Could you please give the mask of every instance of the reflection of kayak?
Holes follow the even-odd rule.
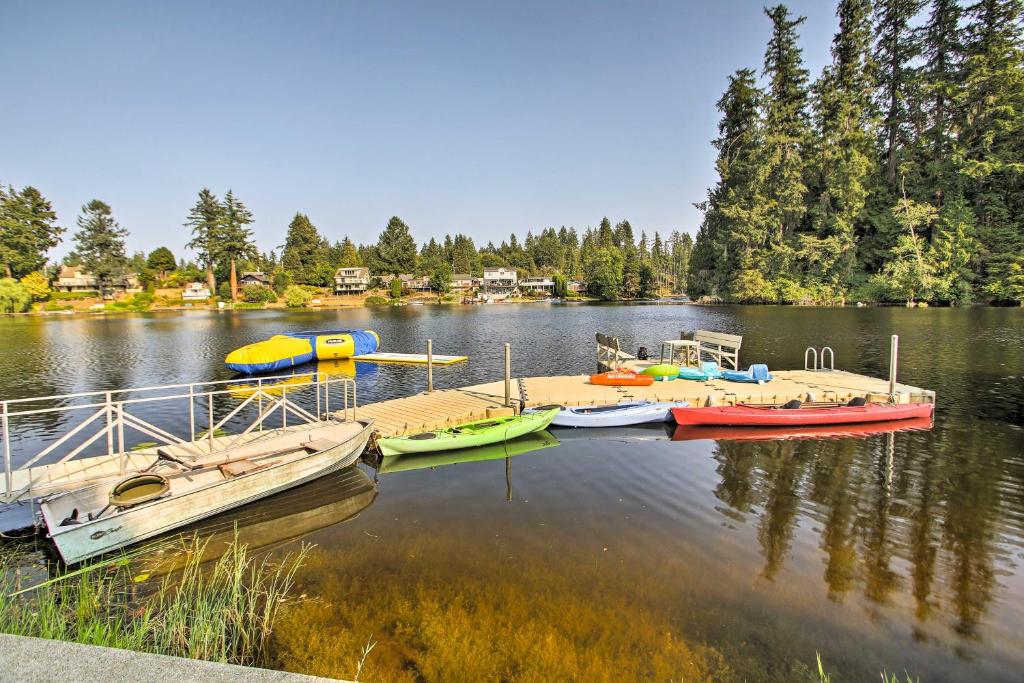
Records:
[[[378,439],[377,446],[381,454],[385,456],[407,453],[435,452],[474,447],[504,442],[534,432],[541,431],[547,427],[559,409],[555,408],[548,411],[480,420],[444,429],[404,436]]]
[[[586,406],[561,408],[550,424],[561,427],[618,427],[656,422],[666,422],[672,419],[670,410],[674,407],[686,407],[688,402],[665,402],[659,403],[643,401],[610,405]],[[532,409],[524,412],[530,413],[538,409]]]
[[[802,406],[796,401],[797,407],[788,407],[743,404],[732,406],[673,408],[673,415],[679,425],[717,425],[786,427],[809,425],[827,425],[878,422],[931,416],[934,407],[932,403],[910,404],[880,404],[868,403],[864,405],[810,405]]]
[[[912,419],[842,425],[829,425],[803,426],[781,429],[774,427],[697,426],[689,425],[677,425],[672,436],[672,441],[707,440],[772,440],[850,438],[863,437],[896,431],[917,431],[930,429],[933,424],[931,417],[910,418]]]
[[[307,534],[351,519],[372,504],[377,494],[376,486],[363,470],[353,466],[289,490],[186,527],[168,537],[160,537],[151,542],[158,550],[142,555],[142,562],[151,568],[149,574],[167,573],[184,565],[187,557],[178,545],[167,545],[170,539],[179,536],[185,540],[195,536],[206,543],[202,560],[206,562],[220,557],[236,537],[239,543],[253,549],[293,540]]]
[[[512,441],[465,449],[435,453],[419,453],[388,456],[382,459],[378,472],[383,474],[422,469],[461,463],[501,459],[559,445],[559,440],[545,430],[528,434]]]
[[[648,424],[620,427],[603,427],[583,429],[562,429],[557,431],[557,436],[560,442],[564,445],[575,442],[596,440],[597,441],[634,442],[644,441],[665,440],[671,435],[675,428],[674,423],[648,423]]]

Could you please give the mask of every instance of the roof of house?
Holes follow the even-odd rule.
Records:
[[[262,272],[256,271],[242,273],[240,279],[253,279],[264,283],[269,282],[269,278]]]
[[[488,272],[495,273],[500,272],[513,273],[513,274],[517,272],[515,268],[505,267],[493,267],[489,268],[484,268],[484,273],[487,274]]]
[[[82,265],[62,265],[58,277],[61,278],[68,278],[68,279],[84,277],[87,273]]]
[[[360,266],[353,266],[349,267],[339,267],[336,271],[336,275],[344,271],[357,271],[364,272],[368,274],[368,268]]]
[[[472,278],[470,274],[460,273],[452,274],[451,278],[454,282],[454,280],[471,280]]]

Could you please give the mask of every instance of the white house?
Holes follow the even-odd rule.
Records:
[[[348,267],[344,268],[338,268],[334,276],[335,284],[334,290],[336,294],[359,294],[365,292],[368,287],[370,278],[369,269],[365,267]]]
[[[189,301],[206,300],[210,298],[211,293],[206,284],[199,282],[192,282],[187,284],[182,293],[182,300]]]
[[[517,270],[510,268],[498,267],[500,268],[485,268],[483,272],[482,291],[488,295],[508,296],[515,292],[518,284]]]
[[[550,294],[554,292],[554,281],[552,277],[548,276],[543,276],[539,277],[527,277],[520,280],[518,284],[520,290],[538,293],[543,293]]]

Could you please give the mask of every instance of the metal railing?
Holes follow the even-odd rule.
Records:
[[[126,472],[130,453],[141,446],[180,445],[187,454],[197,456],[228,450],[254,431],[320,422],[330,414],[333,400],[335,411],[342,420],[356,420],[357,396],[355,380],[345,377],[330,377],[318,371],[305,374],[142,387],[119,390],[83,392],[0,401],[4,487],[0,502],[7,503],[29,494],[39,478],[29,475],[28,482],[14,486],[15,472],[43,465],[60,465],[82,457],[116,458],[122,475]],[[152,440],[132,447],[126,438],[126,429]],[[53,422],[48,434],[40,434],[40,422]]]
[[[819,364],[819,351],[814,347],[808,347],[805,351],[805,370],[814,371],[834,371],[834,352],[830,347],[826,346],[821,349],[820,356],[820,367]],[[826,357],[828,360],[828,367],[826,367]]]

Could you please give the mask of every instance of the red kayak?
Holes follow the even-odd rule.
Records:
[[[869,403],[864,405],[813,405],[790,408],[775,406],[741,404],[733,406],[672,408],[672,414],[679,425],[697,425],[787,427],[807,425],[827,425],[861,423],[911,419],[932,416],[934,405],[930,403],[890,405]]]
[[[594,385],[613,386],[651,386],[654,382],[654,377],[629,371],[610,371],[591,375],[590,378],[590,383]]]
[[[772,427],[754,427],[677,425],[671,439],[675,441],[704,440],[756,441],[767,440],[829,439],[852,438],[862,438],[892,432],[915,431],[924,431],[932,428],[933,424],[931,417],[910,418],[912,419],[842,425],[822,425],[800,426],[783,429]]]

